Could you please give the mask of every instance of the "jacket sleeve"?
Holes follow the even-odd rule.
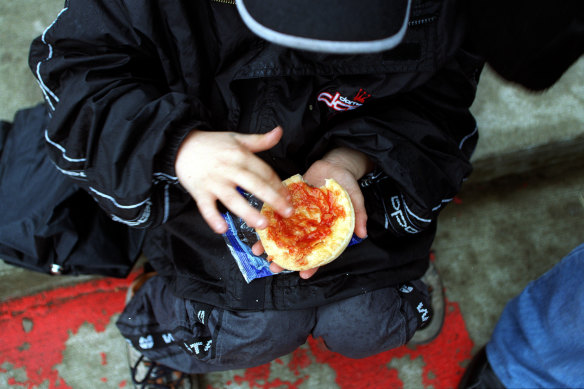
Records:
[[[482,65],[481,61],[461,50],[459,54],[424,84],[404,94],[379,99],[346,114],[338,115],[339,119],[325,135],[326,149],[341,145],[362,151],[376,162],[376,170],[363,178],[360,183],[366,200],[366,206],[370,222],[376,222],[391,233],[400,236],[418,233],[430,227],[443,207],[452,200],[471,171],[470,157],[479,138],[476,123],[469,109],[474,99],[478,78]]]
[[[134,14],[139,13],[144,17],[145,10],[128,10],[119,2],[112,0],[84,0],[80,1],[68,1],[56,20],[32,43],[29,64],[38,81],[50,109],[51,121],[45,133],[49,156],[58,170],[76,180],[114,220],[139,228],[152,227],[165,221],[173,212],[171,198],[182,191],[174,172],[174,162],[177,150],[182,140],[192,128],[204,129],[208,126],[206,109],[199,99],[169,86],[172,75],[168,73],[159,54],[160,41],[154,32],[163,27],[152,24],[149,29],[139,29],[133,25]],[[148,23],[154,23],[157,18],[152,17]]]

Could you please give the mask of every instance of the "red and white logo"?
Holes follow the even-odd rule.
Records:
[[[355,109],[361,106],[371,95],[364,90],[360,88],[352,100],[343,96],[342,97],[338,91],[333,95],[327,92],[323,92],[318,95],[317,100],[323,102],[328,106],[333,109],[337,111],[346,111]]]

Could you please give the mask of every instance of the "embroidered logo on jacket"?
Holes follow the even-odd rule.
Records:
[[[338,91],[333,95],[327,92],[323,92],[318,95],[317,100],[323,102],[328,106],[333,109],[337,111],[346,111],[355,109],[361,106],[371,95],[364,90],[360,89],[352,99],[342,96]]]

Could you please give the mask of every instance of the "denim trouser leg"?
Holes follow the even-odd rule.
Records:
[[[575,249],[552,269],[526,287],[522,293],[507,304],[494,331],[491,341],[487,345],[487,355],[494,371],[505,386],[510,388],[561,387],[584,388],[584,243]]]

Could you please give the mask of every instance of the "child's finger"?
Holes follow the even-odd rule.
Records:
[[[316,273],[319,268],[320,267],[318,267],[306,270],[304,270],[299,272],[299,276],[303,279],[307,279],[311,277]]]
[[[267,150],[275,146],[280,140],[283,134],[283,130],[279,125],[267,133],[263,134],[243,134],[239,133],[233,134],[236,140],[250,151],[254,153]]]
[[[257,241],[252,247],[251,249],[253,254],[257,256],[259,256],[263,254],[265,250],[264,249],[262,244],[261,241]]]
[[[273,273],[279,273],[285,269],[273,262],[271,262],[269,268]]]
[[[222,234],[226,232],[228,228],[227,224],[225,220],[218,211],[216,205],[215,199],[210,196],[200,195],[195,199],[200,213],[203,218],[207,223],[212,230],[218,234]]]
[[[368,217],[366,211],[364,203],[364,199],[361,191],[358,186],[356,189],[350,192],[351,201],[353,205],[355,214],[355,227],[354,232],[358,237],[363,239],[367,237],[367,228],[366,226]]]
[[[293,207],[289,200],[289,193],[274,172],[270,182],[266,181],[266,176],[260,176],[257,171],[251,172],[246,170],[239,173],[236,181],[237,185],[269,205],[277,212],[284,217],[290,217],[293,213]]]
[[[268,219],[256,209],[250,205],[248,201],[234,188],[226,186],[222,189],[219,199],[231,212],[244,220],[249,227],[262,229],[268,226]]]

